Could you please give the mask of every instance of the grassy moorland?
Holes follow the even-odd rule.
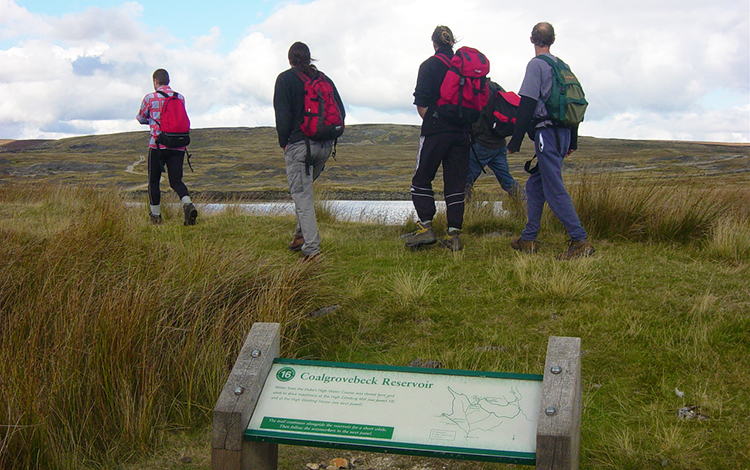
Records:
[[[578,150],[566,163],[566,171],[593,174],[619,174],[623,180],[636,185],[672,185],[699,180],[710,186],[746,186],[750,169],[750,145],[604,139],[581,137]],[[109,135],[89,136],[50,141],[17,141],[0,145],[0,182],[8,178],[34,181],[115,187],[139,200],[145,200],[146,167],[145,163],[147,132],[133,132]],[[283,157],[273,128],[200,129],[193,131],[190,149],[195,172],[185,177],[191,190],[210,199],[245,197],[250,198],[284,198],[287,190]],[[332,196],[342,198],[407,199],[410,180],[416,157],[419,128],[414,125],[351,125],[339,141],[337,160],[328,164],[323,180]],[[511,172],[517,179],[524,181],[523,163],[533,155],[533,146],[527,142],[522,152],[509,158]],[[497,184],[491,176],[479,178],[476,188],[497,193]]]
[[[210,439],[210,411],[241,343],[254,320],[282,323],[284,356],[404,366],[417,359],[438,361],[448,368],[540,374],[549,335],[582,337],[584,401],[581,460],[582,469],[747,469],[750,453],[750,191],[738,168],[719,168],[747,159],[748,147],[717,146],[716,153],[708,153],[709,146],[674,143],[624,145],[621,158],[614,141],[608,157],[638,171],[605,170],[581,150],[580,162],[588,171],[568,173],[572,195],[598,251],[592,258],[558,263],[553,256],[565,247],[564,232],[552,216],[545,215],[541,252],[531,257],[511,251],[508,243],[524,224],[523,207],[503,198],[509,214],[499,219],[478,202],[467,209],[463,252],[453,253],[437,248],[408,252],[398,237],[412,227],[347,223],[323,203],[318,208],[325,255],[319,263],[301,265],[285,247],[294,224],[290,217],[250,216],[240,212],[201,215],[198,226],[185,228],[169,206],[162,226],[147,225],[144,210],[127,204],[144,175],[132,178],[116,164],[112,174],[70,170],[17,174],[59,151],[57,160],[82,162],[67,153],[73,139],[40,144],[47,147],[0,153],[0,231],[3,241],[0,247],[0,469],[208,469]],[[282,446],[280,469],[303,469],[306,464],[344,455],[362,469],[507,469],[520,467]],[[380,190],[397,192],[407,185],[412,159],[400,154],[395,136],[393,156],[404,159],[405,175],[385,168]],[[366,183],[324,179],[320,188],[328,192],[367,190]],[[665,151],[675,163],[702,158],[700,166],[665,163],[658,171],[645,169],[652,159],[665,159]],[[237,159],[224,178],[242,186],[228,175],[250,165],[235,148]],[[498,198],[495,183],[486,185],[479,200]],[[343,144],[338,162],[332,162],[327,172],[347,163]],[[384,159],[389,143],[370,146]],[[104,146],[130,135],[102,136]],[[271,177],[263,191],[283,188]],[[200,165],[187,181],[198,187]],[[103,164],[95,152],[88,164]],[[206,184],[204,198],[218,189]]]

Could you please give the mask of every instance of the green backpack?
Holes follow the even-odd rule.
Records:
[[[567,64],[560,59],[556,61],[549,57],[542,54],[537,57],[543,60],[551,66],[553,71],[553,82],[550,97],[545,101],[545,105],[550,118],[554,121],[568,127],[575,127],[584,120],[584,116],[588,103],[585,98],[584,92],[580,83]]]

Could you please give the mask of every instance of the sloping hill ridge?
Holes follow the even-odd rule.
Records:
[[[105,135],[86,136],[55,140],[21,141],[4,141],[0,145],[0,184],[12,180],[55,181],[66,184],[113,185],[138,195],[145,190],[145,159],[148,135],[146,131]],[[745,184],[750,167],[750,145],[664,141],[644,141],[580,137],[578,151],[566,160],[566,172],[615,173],[640,181],[657,178],[666,182],[698,178],[723,184]],[[217,128],[192,130],[190,150],[195,173],[186,170],[186,181],[194,193],[217,199],[231,197],[272,199],[285,198],[287,191],[283,156],[273,127]],[[336,160],[330,160],[318,186],[335,198],[406,198],[418,148],[419,127],[411,125],[379,124],[350,125],[338,142]],[[533,155],[533,145],[528,140],[520,153],[509,157],[510,170],[518,180],[525,181],[523,163]],[[493,177],[482,177],[477,184],[479,188],[498,189]],[[438,180],[436,188],[443,186]]]

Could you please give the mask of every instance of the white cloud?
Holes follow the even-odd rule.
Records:
[[[134,119],[141,97],[151,90],[150,72],[162,66],[170,71],[173,87],[187,97],[188,109],[195,127],[273,125],[272,94],[276,76],[287,67],[287,49],[297,39],[308,43],[318,64],[336,83],[347,106],[349,123],[385,122],[418,124],[412,96],[418,65],[433,52],[429,37],[436,24],[448,24],[464,45],[475,46],[487,54],[492,64],[491,77],[508,89],[517,90],[533,50],[528,38],[532,26],[541,19],[555,24],[558,37],[552,51],[568,62],[584,84],[591,105],[580,133],[600,137],[750,141],[750,6],[734,0],[719,0],[708,3],[697,0],[655,2],[647,0],[601,2],[593,0],[561,3],[553,0],[541,0],[529,5],[467,0],[457,9],[454,0],[384,0],[377,2],[351,2],[347,0],[317,0],[304,4],[280,3],[262,24],[250,26],[233,51],[226,54],[217,52],[217,44],[224,40],[220,26],[212,28],[208,35],[179,39],[179,30],[152,30],[140,21],[144,8],[134,1],[111,9],[96,8],[55,18],[33,14],[10,0],[0,0],[0,138],[58,137],[80,133],[116,132],[140,128]]]
[[[52,28],[47,24],[37,15],[32,14],[24,8],[18,6],[14,0],[0,0],[0,40],[12,38],[22,37],[29,32],[37,34],[44,34]]]

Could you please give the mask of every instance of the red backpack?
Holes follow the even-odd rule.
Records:
[[[168,148],[178,148],[186,146],[190,143],[190,121],[187,114],[184,103],[179,97],[179,94],[175,92],[171,96],[160,90],[156,91],[167,99],[163,103],[160,115],[160,121],[156,121],[159,126],[160,132],[156,139],[156,143]]]
[[[316,76],[311,78],[300,72],[296,72],[304,84],[305,91],[303,123],[301,129],[304,134],[312,140],[320,141],[335,140],[344,133],[344,120],[342,111],[335,97],[333,85],[327,80],[322,72],[318,72]]]
[[[449,67],[441,85],[440,96],[437,103],[440,116],[453,123],[459,125],[471,124],[478,120],[482,109],[488,102],[489,94],[486,76],[489,72],[490,64],[486,56],[476,49],[468,47],[460,47],[450,61],[443,53],[434,55]]]
[[[492,129],[499,137],[507,137],[513,135],[515,128],[516,119],[520,102],[520,96],[513,92],[507,92],[501,89],[493,95],[493,106]]]

